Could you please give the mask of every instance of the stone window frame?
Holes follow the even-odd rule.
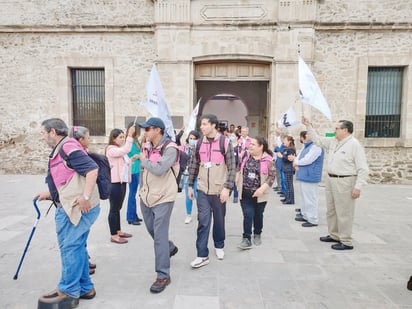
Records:
[[[358,58],[357,89],[356,108],[356,126],[357,130],[356,134],[362,142],[365,147],[412,147],[412,79],[410,76],[409,70],[412,66],[412,55],[399,55],[389,54],[376,56],[372,55],[368,56],[363,56]],[[403,80],[401,122],[401,130],[399,138],[375,138],[371,137],[365,138],[364,136],[366,113],[367,84],[368,82],[368,70],[370,66],[379,66],[377,67],[393,66],[404,67]]]
[[[114,60],[110,57],[59,57],[56,59],[57,81],[57,103],[58,115],[69,124],[73,123],[72,114],[72,99],[71,86],[70,69],[75,68],[80,69],[85,68],[103,68],[105,73],[105,97],[106,131],[105,136],[92,136],[92,143],[105,143],[109,134],[108,128],[114,127],[115,118],[114,109]]]

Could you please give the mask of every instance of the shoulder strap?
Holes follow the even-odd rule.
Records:
[[[220,136],[219,145],[221,154],[224,156],[226,152],[225,145],[226,147],[225,143],[226,139],[225,135],[221,134]]]

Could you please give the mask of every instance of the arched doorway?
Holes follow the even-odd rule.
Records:
[[[269,97],[270,69],[270,64],[266,63],[226,62],[217,62],[213,63],[195,63],[195,95],[196,101],[201,98],[199,114],[211,113],[215,114],[220,120],[235,124],[249,127],[249,133],[251,136],[260,135],[267,136],[270,111]]]
[[[248,111],[246,106],[242,99],[235,94],[221,93],[208,98],[204,102],[201,114],[213,114],[218,115],[220,122],[224,123],[227,128],[230,124],[234,124],[237,128],[238,125],[243,126],[247,126],[247,119]]]

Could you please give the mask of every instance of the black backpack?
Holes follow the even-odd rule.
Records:
[[[105,200],[109,198],[111,189],[111,170],[110,165],[108,159],[105,155],[100,154],[91,152],[87,153],[92,160],[98,165],[98,174],[96,183],[97,183],[99,194],[100,200]],[[60,156],[64,159],[68,168],[71,168],[69,164],[68,157],[61,147],[59,151]]]
[[[178,187],[178,192],[181,192],[182,190],[181,180],[182,174],[184,171],[185,166],[184,165],[182,170],[182,165],[181,163],[183,159],[183,162],[187,162],[187,154],[179,149],[180,148],[177,148],[179,159],[179,171],[178,175],[176,175],[173,169],[173,167],[171,167],[171,170],[176,179],[176,180]],[[171,141],[170,139],[167,139],[163,144],[160,150],[160,154],[163,155],[163,153],[167,146]]]

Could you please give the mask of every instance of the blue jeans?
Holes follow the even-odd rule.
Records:
[[[188,196],[188,183],[189,182],[185,181],[184,186],[186,202],[186,211],[187,215],[190,215],[192,212],[193,200],[191,200]],[[193,186],[194,194],[194,195],[197,200],[197,179],[195,179]]]
[[[256,198],[250,197],[242,198],[240,202],[241,204],[243,215],[243,238],[251,239],[252,231],[252,224],[253,226],[253,235],[259,235],[262,233],[263,223],[263,213],[267,202],[258,203]]]
[[[131,174],[131,181],[129,184],[129,190],[127,208],[126,216],[126,220],[129,222],[134,222],[138,220],[139,218],[137,213],[136,200],[136,196],[138,188],[139,182],[139,173],[134,173],[136,174]]]
[[[281,169],[280,174],[280,178],[281,186],[280,184],[281,191],[284,195],[286,192],[286,184],[285,175],[283,171]]]
[[[198,257],[208,257],[209,254],[208,245],[209,234],[211,226],[212,216],[213,214],[213,232],[214,248],[224,248],[225,232],[226,203],[220,203],[220,195],[208,195],[198,189],[197,208],[198,206],[198,218],[197,239],[196,244]]]
[[[87,240],[91,226],[96,220],[100,212],[100,206],[98,205],[87,213],[83,213],[78,225],[74,226],[70,221],[63,208],[56,208],[55,218],[57,238],[60,250],[62,267],[61,268],[61,278],[58,287],[59,291],[76,298],[90,291],[94,286],[91,281],[89,273],[88,256],[86,245]]]

